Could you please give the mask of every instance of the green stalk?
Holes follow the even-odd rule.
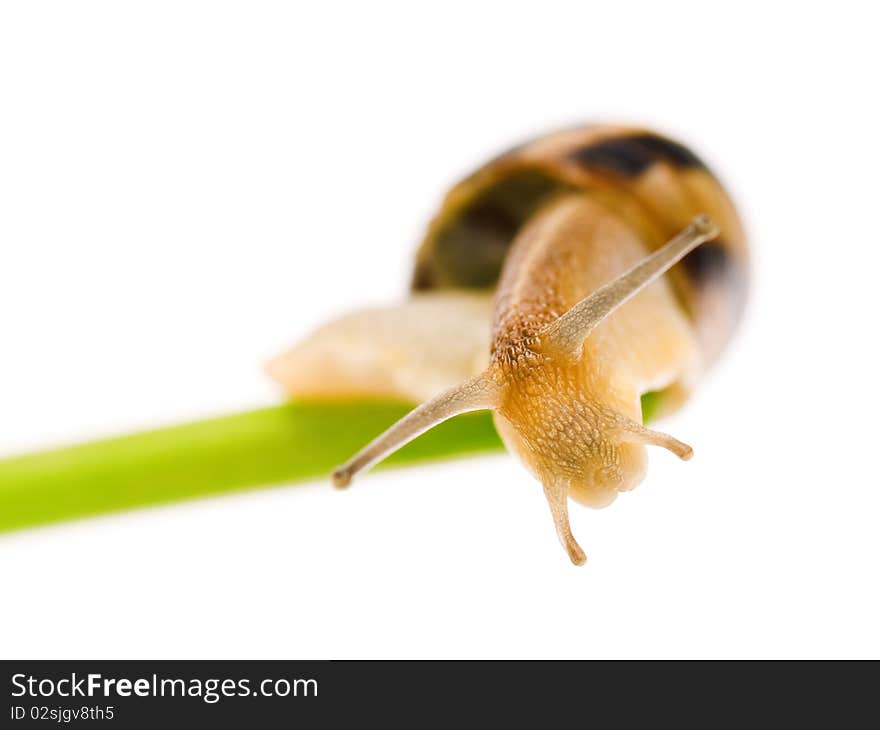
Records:
[[[0,532],[108,512],[269,485],[325,479],[329,485],[329,472],[412,408],[402,403],[368,401],[337,403],[293,403],[64,448],[0,460]],[[462,415],[440,425],[396,453],[382,464],[390,466],[498,450],[502,447],[488,412]]]

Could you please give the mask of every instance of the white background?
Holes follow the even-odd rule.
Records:
[[[733,5],[725,11],[710,3],[438,3],[3,3],[0,23],[0,455],[272,403],[280,397],[259,369],[266,358],[335,313],[404,295],[414,244],[444,190],[479,161],[532,134],[586,119],[646,123],[687,141],[723,176],[744,212],[754,244],[754,288],[746,322],[726,356],[685,411],[662,426],[695,446],[697,456],[687,465],[656,449],[646,483],[605,511],[573,507],[573,527],[590,558],[585,568],[573,568],[558,545],[540,488],[513,459],[502,456],[371,476],[343,494],[324,484],[249,493],[0,536],[0,657],[136,657],[879,657],[877,403],[878,138],[876,21],[867,3]]]

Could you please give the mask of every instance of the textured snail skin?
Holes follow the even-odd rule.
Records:
[[[641,480],[647,464],[643,446],[630,442],[621,418],[641,423],[640,394],[673,387],[683,394],[700,372],[699,346],[690,323],[665,280],[655,281],[596,328],[584,342],[582,355],[578,360],[534,347],[540,332],[583,298],[645,257],[645,248],[623,220],[584,194],[569,194],[554,201],[533,218],[518,237],[506,262],[498,290],[490,371],[504,394],[495,412],[498,429],[510,449],[516,452],[542,482],[564,481],[571,497],[596,508],[610,503],[619,491],[629,490]]]

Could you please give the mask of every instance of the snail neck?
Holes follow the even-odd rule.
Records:
[[[572,497],[592,506],[603,506],[641,481],[647,465],[643,445],[631,440],[629,429],[642,422],[641,395],[648,391],[665,391],[660,410],[670,410],[683,400],[699,368],[699,347],[690,321],[664,279],[656,280],[598,324],[585,341],[579,358],[570,358],[540,348],[539,333],[585,297],[642,261],[650,252],[626,220],[587,194],[570,194],[555,199],[532,219],[515,240],[499,286],[489,373],[500,389],[495,419],[503,439],[543,483],[564,480]]]

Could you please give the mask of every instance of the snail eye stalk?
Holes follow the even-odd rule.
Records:
[[[355,475],[382,460],[433,427],[457,415],[468,412],[493,408],[496,400],[494,388],[487,377],[480,375],[444,392],[414,409],[366,446],[347,462],[333,471],[332,480],[336,487],[347,487]]]
[[[658,278],[697,246],[716,237],[720,230],[707,216],[696,216],[690,225],[662,247],[620,276],[581,300],[540,333],[539,340],[543,347],[576,359],[581,355],[583,343],[597,325],[646,286]]]

